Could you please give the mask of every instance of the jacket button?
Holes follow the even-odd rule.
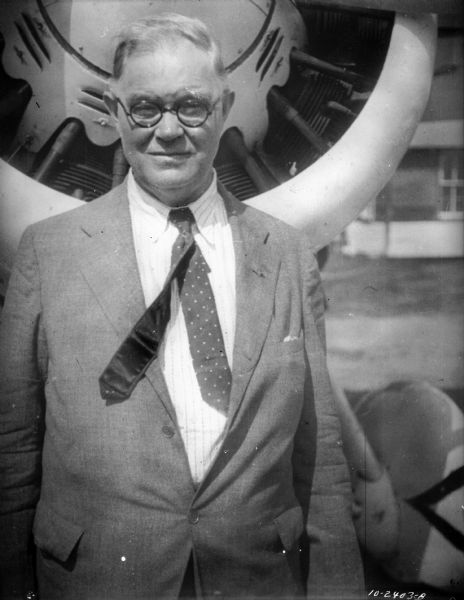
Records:
[[[162,428],[162,432],[167,438],[171,438],[173,437],[175,433],[173,428],[169,426],[163,426]]]
[[[197,524],[199,521],[199,515],[197,511],[191,510],[188,515],[188,519],[191,524]]]

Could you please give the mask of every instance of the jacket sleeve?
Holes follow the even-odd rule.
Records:
[[[1,316],[0,337],[0,561],[0,599],[25,598],[28,591],[34,591],[34,548],[32,540],[32,524],[40,490],[41,470],[41,455],[44,425],[44,407],[43,376],[40,366],[44,360],[44,346],[40,331],[40,291],[38,267],[32,241],[32,234],[29,229],[24,235],[20,244]]]
[[[362,563],[351,515],[352,495],[347,463],[343,452],[339,421],[331,390],[326,364],[324,322],[324,300],[320,277],[315,259],[309,250],[304,249],[300,254],[303,277],[304,332],[307,367],[304,408],[294,447],[294,469],[295,489],[304,513],[309,544],[309,574],[307,580],[307,598],[362,598],[364,594],[364,581]]]

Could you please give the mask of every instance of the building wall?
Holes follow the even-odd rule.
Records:
[[[405,156],[397,171],[377,199],[375,216],[376,220],[387,221],[397,220],[402,221],[436,219],[440,189],[438,183],[438,150],[410,150]]]

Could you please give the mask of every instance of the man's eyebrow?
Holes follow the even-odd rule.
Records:
[[[173,95],[176,100],[183,99],[188,99],[192,98],[205,99],[209,100],[213,97],[210,91],[198,89],[185,88],[180,90]]]
[[[212,96],[210,93],[190,92],[186,92],[182,94],[181,94],[175,98],[175,102],[180,102],[184,100],[198,100],[202,101],[211,102],[212,100]]]

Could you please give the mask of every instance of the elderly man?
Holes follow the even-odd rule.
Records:
[[[3,313],[1,341],[2,432],[0,454],[3,468],[1,512],[5,597],[23,597],[37,582],[40,599],[135,599],[239,597],[357,596],[362,585],[359,554],[350,518],[350,491],[324,359],[321,291],[316,264],[304,235],[238,202],[218,185],[212,164],[233,96],[227,87],[219,50],[202,23],[175,14],[139,21],[123,30],[115,55],[114,72],[106,103],[115,118],[131,170],[125,184],[82,208],[32,226],[23,236]]]

